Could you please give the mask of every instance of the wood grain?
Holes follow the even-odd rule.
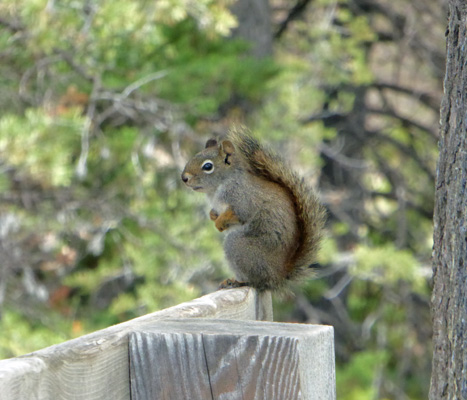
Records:
[[[241,399],[289,400],[302,399],[335,400],[335,385],[333,331],[331,327],[306,325],[224,320],[214,321],[198,320],[194,321],[179,320],[163,322],[156,327],[130,333],[130,375],[132,400],[159,399],[196,400],[211,399],[232,400]]]
[[[0,361],[0,400],[49,399],[53,400],[66,399],[86,400],[99,399],[126,400],[130,399],[128,348],[128,336],[130,332],[157,325],[160,321],[175,318],[216,318],[254,320],[272,320],[272,308],[270,294],[258,295],[253,289],[247,288],[234,289],[219,291],[189,302],[185,303],[126,322],[64,343],[49,347],[21,357]]]

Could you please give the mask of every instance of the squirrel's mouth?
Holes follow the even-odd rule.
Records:
[[[195,186],[191,188],[195,191],[198,191],[204,188],[201,186]]]

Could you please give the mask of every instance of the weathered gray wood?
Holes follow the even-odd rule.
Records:
[[[235,289],[219,291],[189,302],[141,317],[91,334],[20,357],[0,361],[0,400],[51,399],[99,399],[126,400],[130,398],[128,352],[128,334],[134,330],[143,329],[158,324],[158,321],[176,318],[216,318],[254,320],[272,320],[272,310],[270,293],[259,295],[250,288]]]
[[[335,399],[334,343],[332,327],[264,322],[216,320],[198,320],[194,321],[178,320],[168,321],[130,334],[130,372],[132,400],[161,399],[193,400],[216,399],[227,400],[246,399],[289,400],[300,399],[331,400]]]

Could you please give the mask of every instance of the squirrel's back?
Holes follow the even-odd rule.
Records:
[[[296,250],[286,265],[287,279],[293,279],[298,277],[309,269],[310,264],[314,262],[322,237],[326,215],[324,207],[320,203],[316,195],[311,188],[306,185],[303,179],[298,176],[284,161],[279,155],[261,146],[257,140],[244,130],[240,129],[234,129],[229,133],[228,138],[238,150],[249,173],[282,186],[289,196],[295,211],[298,233]]]

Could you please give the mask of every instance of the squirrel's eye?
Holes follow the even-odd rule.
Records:
[[[203,162],[202,167],[201,167],[204,172],[209,174],[213,172],[214,170],[214,166],[211,160],[207,160]]]

